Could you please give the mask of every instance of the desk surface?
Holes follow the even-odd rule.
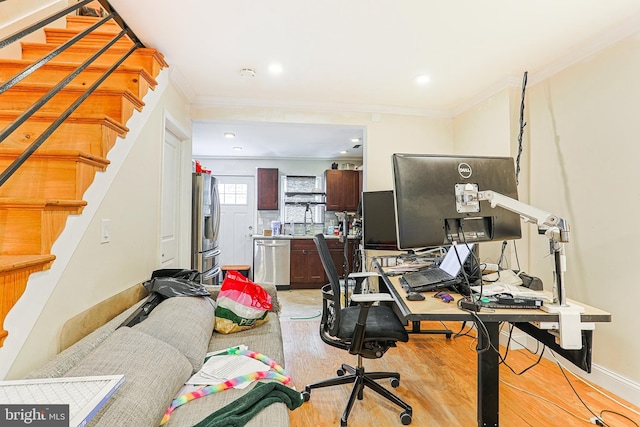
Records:
[[[449,292],[456,300],[449,303],[447,303],[438,298],[433,298],[434,292],[423,292],[426,298],[421,301],[410,301],[405,298],[406,292],[400,283],[400,276],[384,276],[384,280],[387,284],[396,301],[401,314],[408,321],[433,320],[447,320],[458,321],[473,320],[472,314],[458,308],[456,303],[462,296],[453,292]],[[480,318],[486,321],[531,322],[559,322],[559,314],[549,313],[539,309],[496,309],[492,312],[481,310],[477,313]],[[591,306],[569,300],[569,301],[581,306],[585,309],[581,316],[582,322],[611,322],[611,314]]]

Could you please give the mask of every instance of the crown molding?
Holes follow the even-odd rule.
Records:
[[[189,103],[196,97],[196,92],[192,88],[188,81],[176,66],[169,66],[169,78],[171,82],[182,95],[186,98]]]
[[[195,98],[191,104],[192,108],[221,107],[252,107],[275,108],[343,113],[348,112],[408,115],[423,116],[433,118],[451,118],[450,112],[446,110],[438,110],[411,108],[398,107],[379,105],[352,104],[330,103],[298,102],[278,100],[270,100],[247,98],[230,98],[220,97],[200,96]]]
[[[593,38],[589,41],[570,50],[568,54],[552,62],[538,70],[528,76],[528,80],[530,84],[535,84],[545,80],[566,69],[615,44],[640,32],[640,13],[628,19],[623,23],[617,26],[613,29]]]
[[[455,117],[462,113],[487,100],[498,93],[508,88],[515,87],[519,87],[521,83],[521,77],[509,76],[493,83],[493,84],[457,106],[451,110],[451,117]]]

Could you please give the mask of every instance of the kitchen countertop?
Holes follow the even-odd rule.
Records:
[[[314,237],[311,235],[284,235],[272,236],[256,235],[252,235],[253,239],[282,239],[286,240],[301,239],[311,239]],[[325,239],[337,239],[341,236],[335,235],[324,235]],[[348,236],[348,239],[355,239],[357,236]]]

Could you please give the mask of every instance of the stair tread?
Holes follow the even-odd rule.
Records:
[[[75,29],[71,28],[57,27],[45,27],[44,30],[45,32],[73,34],[73,35],[78,34],[84,30]],[[108,35],[113,36],[121,31],[112,32],[114,31],[105,30],[103,26],[97,28],[86,36],[97,35]],[[89,26],[94,24],[92,22]]]
[[[145,47],[140,47],[136,49],[135,54],[151,56],[155,57],[163,68],[168,67],[168,63],[165,61],[164,57],[157,49]],[[52,50],[59,46],[58,44],[54,43],[30,42],[21,42],[22,47],[37,47]],[[69,51],[84,52],[95,52],[99,50],[100,46],[76,45],[66,48],[65,52]],[[112,46],[107,50],[113,53],[119,53],[124,54],[130,49],[119,46]]]
[[[92,162],[97,164],[98,166],[103,167],[111,163],[109,160],[103,157],[77,150],[70,150],[48,149],[40,148],[33,153],[29,158],[47,158],[76,160],[81,159],[87,162]],[[21,148],[11,147],[3,148],[0,144],[0,156],[5,157],[7,156],[16,157],[25,152]]]
[[[52,254],[28,254],[26,255],[0,255],[0,273],[7,272],[18,269],[45,264],[55,260],[56,256]]]
[[[71,116],[66,119],[65,122],[89,123],[93,122],[98,123],[104,123],[117,130],[122,134],[125,134],[130,130],[119,121],[106,114],[95,113],[97,114],[84,114],[81,116]],[[27,123],[32,120],[35,121],[43,121],[52,122],[61,116],[57,113],[44,111],[38,111],[28,119]],[[0,120],[13,120],[24,112],[21,110],[12,110],[0,109]]]
[[[45,206],[74,207],[83,207],[87,205],[87,202],[83,200],[68,200],[56,199],[34,198],[12,197],[0,197],[0,206],[8,207],[11,206]]]

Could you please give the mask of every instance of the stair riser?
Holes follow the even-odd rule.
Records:
[[[128,70],[116,70],[113,74],[106,79],[100,86],[100,88],[110,90],[126,88],[141,99],[146,95],[150,87],[150,82],[142,76],[140,71]],[[53,81],[61,81],[69,74],[75,70],[75,67],[43,66],[23,80],[23,82],[34,83],[49,83]],[[7,81],[12,78],[24,69],[23,63],[13,63],[0,60],[0,83]],[[80,85],[88,87],[104,74],[106,69],[101,69],[98,71],[86,70],[70,82],[71,85]]]
[[[98,29],[79,40],[74,44],[78,46],[104,46],[114,38],[114,34],[103,32]],[[45,28],[46,43],[57,44],[62,44],[78,34],[80,31],[71,30],[56,28]],[[117,41],[114,46],[125,48],[130,48],[133,44],[129,38],[125,36]]]
[[[109,151],[115,144],[118,136],[124,137],[126,133],[118,132],[109,126],[96,123],[79,123],[65,122],[41,145],[41,149],[58,150],[75,150],[106,158]],[[29,121],[22,125],[1,143],[0,147],[10,149],[26,149],[28,145],[34,142],[50,124],[49,122]],[[0,119],[0,129],[6,127],[11,121]]]
[[[72,115],[81,116],[85,114],[105,114],[117,120],[121,123],[126,123],[131,116],[138,105],[135,105],[129,98],[124,97],[122,93],[102,91],[96,91],[83,102]],[[21,84],[10,89],[3,94],[3,108],[13,110],[24,110],[28,108],[36,102],[47,93],[47,89],[39,88],[23,87]],[[63,89],[41,108],[39,111],[61,113],[65,110],[81,95],[80,91],[71,91]]]
[[[86,190],[93,181],[97,171],[105,170],[106,166],[99,166],[92,162],[35,158],[30,158],[0,189],[0,197],[15,197],[80,200]],[[0,158],[0,170],[4,170],[11,162],[5,158]]]
[[[80,31],[85,29],[96,23],[96,19],[92,17],[88,18],[83,16],[67,16],[66,21],[66,28],[71,30]],[[98,28],[101,32],[115,33],[119,33],[121,29],[113,20],[109,20]]]
[[[43,210],[34,208],[12,209],[6,209],[0,208],[0,233],[3,237],[0,243],[0,255],[41,254],[50,253],[51,247],[64,228],[69,214],[79,214],[82,209],[60,210]]]
[[[156,51],[149,49],[138,49],[124,61],[123,65],[142,67],[155,79],[163,67],[154,56]],[[77,63],[80,64],[100,49],[99,48],[83,47],[71,47],[55,57],[56,61]],[[22,43],[22,59],[35,61],[46,55],[56,47],[55,45],[28,43]],[[95,61],[95,64],[106,65],[112,65],[123,56],[126,52],[121,49],[116,49],[110,48]]]

